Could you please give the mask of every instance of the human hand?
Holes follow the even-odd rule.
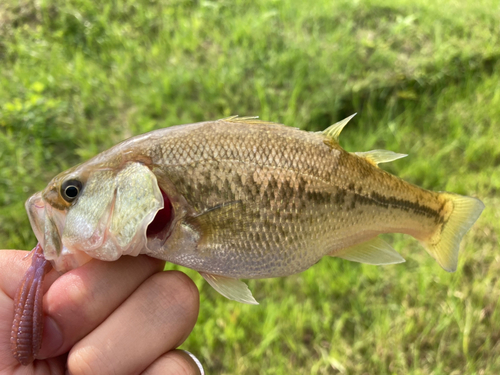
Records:
[[[41,348],[36,361],[26,367],[20,365],[12,355],[10,347],[10,335],[14,312],[14,297],[19,284],[31,261],[24,258],[27,252],[0,250],[0,374],[26,373],[41,374],[64,374],[66,370],[71,374],[137,374],[143,372],[147,374],[200,374],[198,367],[192,358],[182,350],[175,350],[188,336],[196,322],[199,306],[199,297],[197,287],[185,274],[176,271],[162,272],[164,262],[145,256],[131,257],[125,256],[114,262],[105,262],[94,260],[61,276],[53,269],[46,275],[44,283],[44,329]]]

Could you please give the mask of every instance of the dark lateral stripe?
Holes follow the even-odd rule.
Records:
[[[411,211],[416,214],[424,216],[429,218],[433,218],[437,220],[441,217],[439,212],[427,206],[414,202],[406,200],[393,197],[386,197],[377,193],[373,190],[370,194],[370,197],[379,205],[389,208],[390,206],[395,207],[407,212]]]
[[[344,205],[346,201],[350,204],[345,208],[349,210],[355,209],[357,205],[375,205],[386,208],[390,208],[391,207],[399,209],[406,212],[412,212],[416,214],[435,219],[437,221],[442,221],[442,218],[440,214],[440,210],[435,210],[427,206],[410,201],[393,197],[386,197],[374,191],[371,192],[369,196],[358,194],[362,191],[360,188],[358,193],[353,184],[349,184],[348,189],[338,189],[332,198],[333,202],[338,205]],[[348,194],[352,195],[352,199],[348,199]]]

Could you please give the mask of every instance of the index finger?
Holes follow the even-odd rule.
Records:
[[[91,374],[100,373],[139,374],[164,353],[168,352],[181,344],[187,338],[196,322],[199,308],[199,295],[196,286],[190,278],[177,270],[157,273],[144,282],[135,292],[98,327],[74,346],[71,351],[68,358],[68,368],[71,374]]]
[[[108,262],[93,260],[86,264],[65,274],[55,281],[44,297],[45,327],[41,348],[38,358],[45,358],[57,356],[68,351],[75,344],[100,324],[149,277],[163,269],[164,262],[144,255],[136,257],[124,256],[116,261]]]

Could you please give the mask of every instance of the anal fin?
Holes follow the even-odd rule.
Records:
[[[352,261],[374,265],[383,265],[401,263],[406,261],[399,253],[397,253],[388,243],[377,237],[375,238],[360,244],[343,249],[329,254],[331,256],[337,257]]]
[[[243,282],[237,279],[201,272],[200,271],[201,276],[218,292],[228,299],[247,304],[252,304],[257,305],[258,303],[254,298],[252,294],[247,285]]]

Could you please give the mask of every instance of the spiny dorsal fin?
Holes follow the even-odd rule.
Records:
[[[260,120],[258,116],[244,117],[240,117],[237,115],[233,116],[231,116],[227,118],[220,119],[219,121],[230,122],[236,123],[255,124],[277,124],[277,123]]]
[[[361,152],[353,152],[358,156],[364,158],[371,163],[376,166],[380,163],[384,163],[393,161],[408,156],[407,154],[396,153],[392,151],[384,150],[371,150],[373,151]]]
[[[365,242],[348,248],[333,252],[328,255],[352,261],[374,265],[380,265],[393,264],[405,262],[405,259],[391,247],[388,243],[377,237],[373,239]]]
[[[356,113],[332,125],[323,131],[323,134],[332,139],[338,142],[338,139],[341,132],[345,126],[356,114]]]
[[[201,276],[218,292],[228,299],[243,303],[250,304],[258,305],[258,303],[253,296],[247,285],[243,282],[237,279],[201,272],[200,271]]]

